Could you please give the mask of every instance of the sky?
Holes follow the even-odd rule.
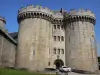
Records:
[[[70,11],[72,9],[77,9],[75,10],[82,9],[89,9],[95,13],[96,17],[95,32],[96,39],[97,43],[97,48],[98,56],[100,56],[100,34],[99,36],[100,32],[100,28],[99,30],[100,26],[100,20],[99,22],[100,18],[100,0],[0,0],[0,16],[1,16],[5,17],[6,21],[6,30],[7,28],[9,32],[14,32],[18,31],[19,23],[18,25],[17,19],[18,9],[19,9],[24,6],[31,5],[31,4],[34,5],[41,5],[41,6],[50,8],[52,10],[60,10],[62,8],[66,10],[66,11]]]

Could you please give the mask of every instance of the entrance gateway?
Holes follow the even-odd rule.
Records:
[[[56,69],[60,69],[58,68],[64,65],[64,64],[62,60],[61,59],[57,59],[54,61],[54,65],[56,65]]]

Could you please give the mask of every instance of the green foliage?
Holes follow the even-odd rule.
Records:
[[[43,74],[30,72],[17,70],[7,69],[0,69],[0,75],[54,75],[52,74]]]

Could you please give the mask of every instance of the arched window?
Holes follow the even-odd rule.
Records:
[[[64,54],[64,49],[62,49],[62,54]]]
[[[61,40],[64,41],[64,36],[61,36]]]
[[[56,54],[56,48],[54,48],[54,54]]]
[[[54,29],[56,29],[56,25],[54,25]]]
[[[56,36],[54,36],[54,41],[56,41]]]
[[[58,54],[60,54],[60,49],[58,49]]]
[[[60,41],[60,36],[58,36],[58,41]]]
[[[60,25],[57,25],[57,28],[60,29]]]

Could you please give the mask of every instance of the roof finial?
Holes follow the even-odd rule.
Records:
[[[61,14],[63,10],[63,9],[61,7],[60,12]]]
[[[64,8],[61,8],[60,13],[63,15],[65,15],[66,11],[64,10],[62,9]]]

